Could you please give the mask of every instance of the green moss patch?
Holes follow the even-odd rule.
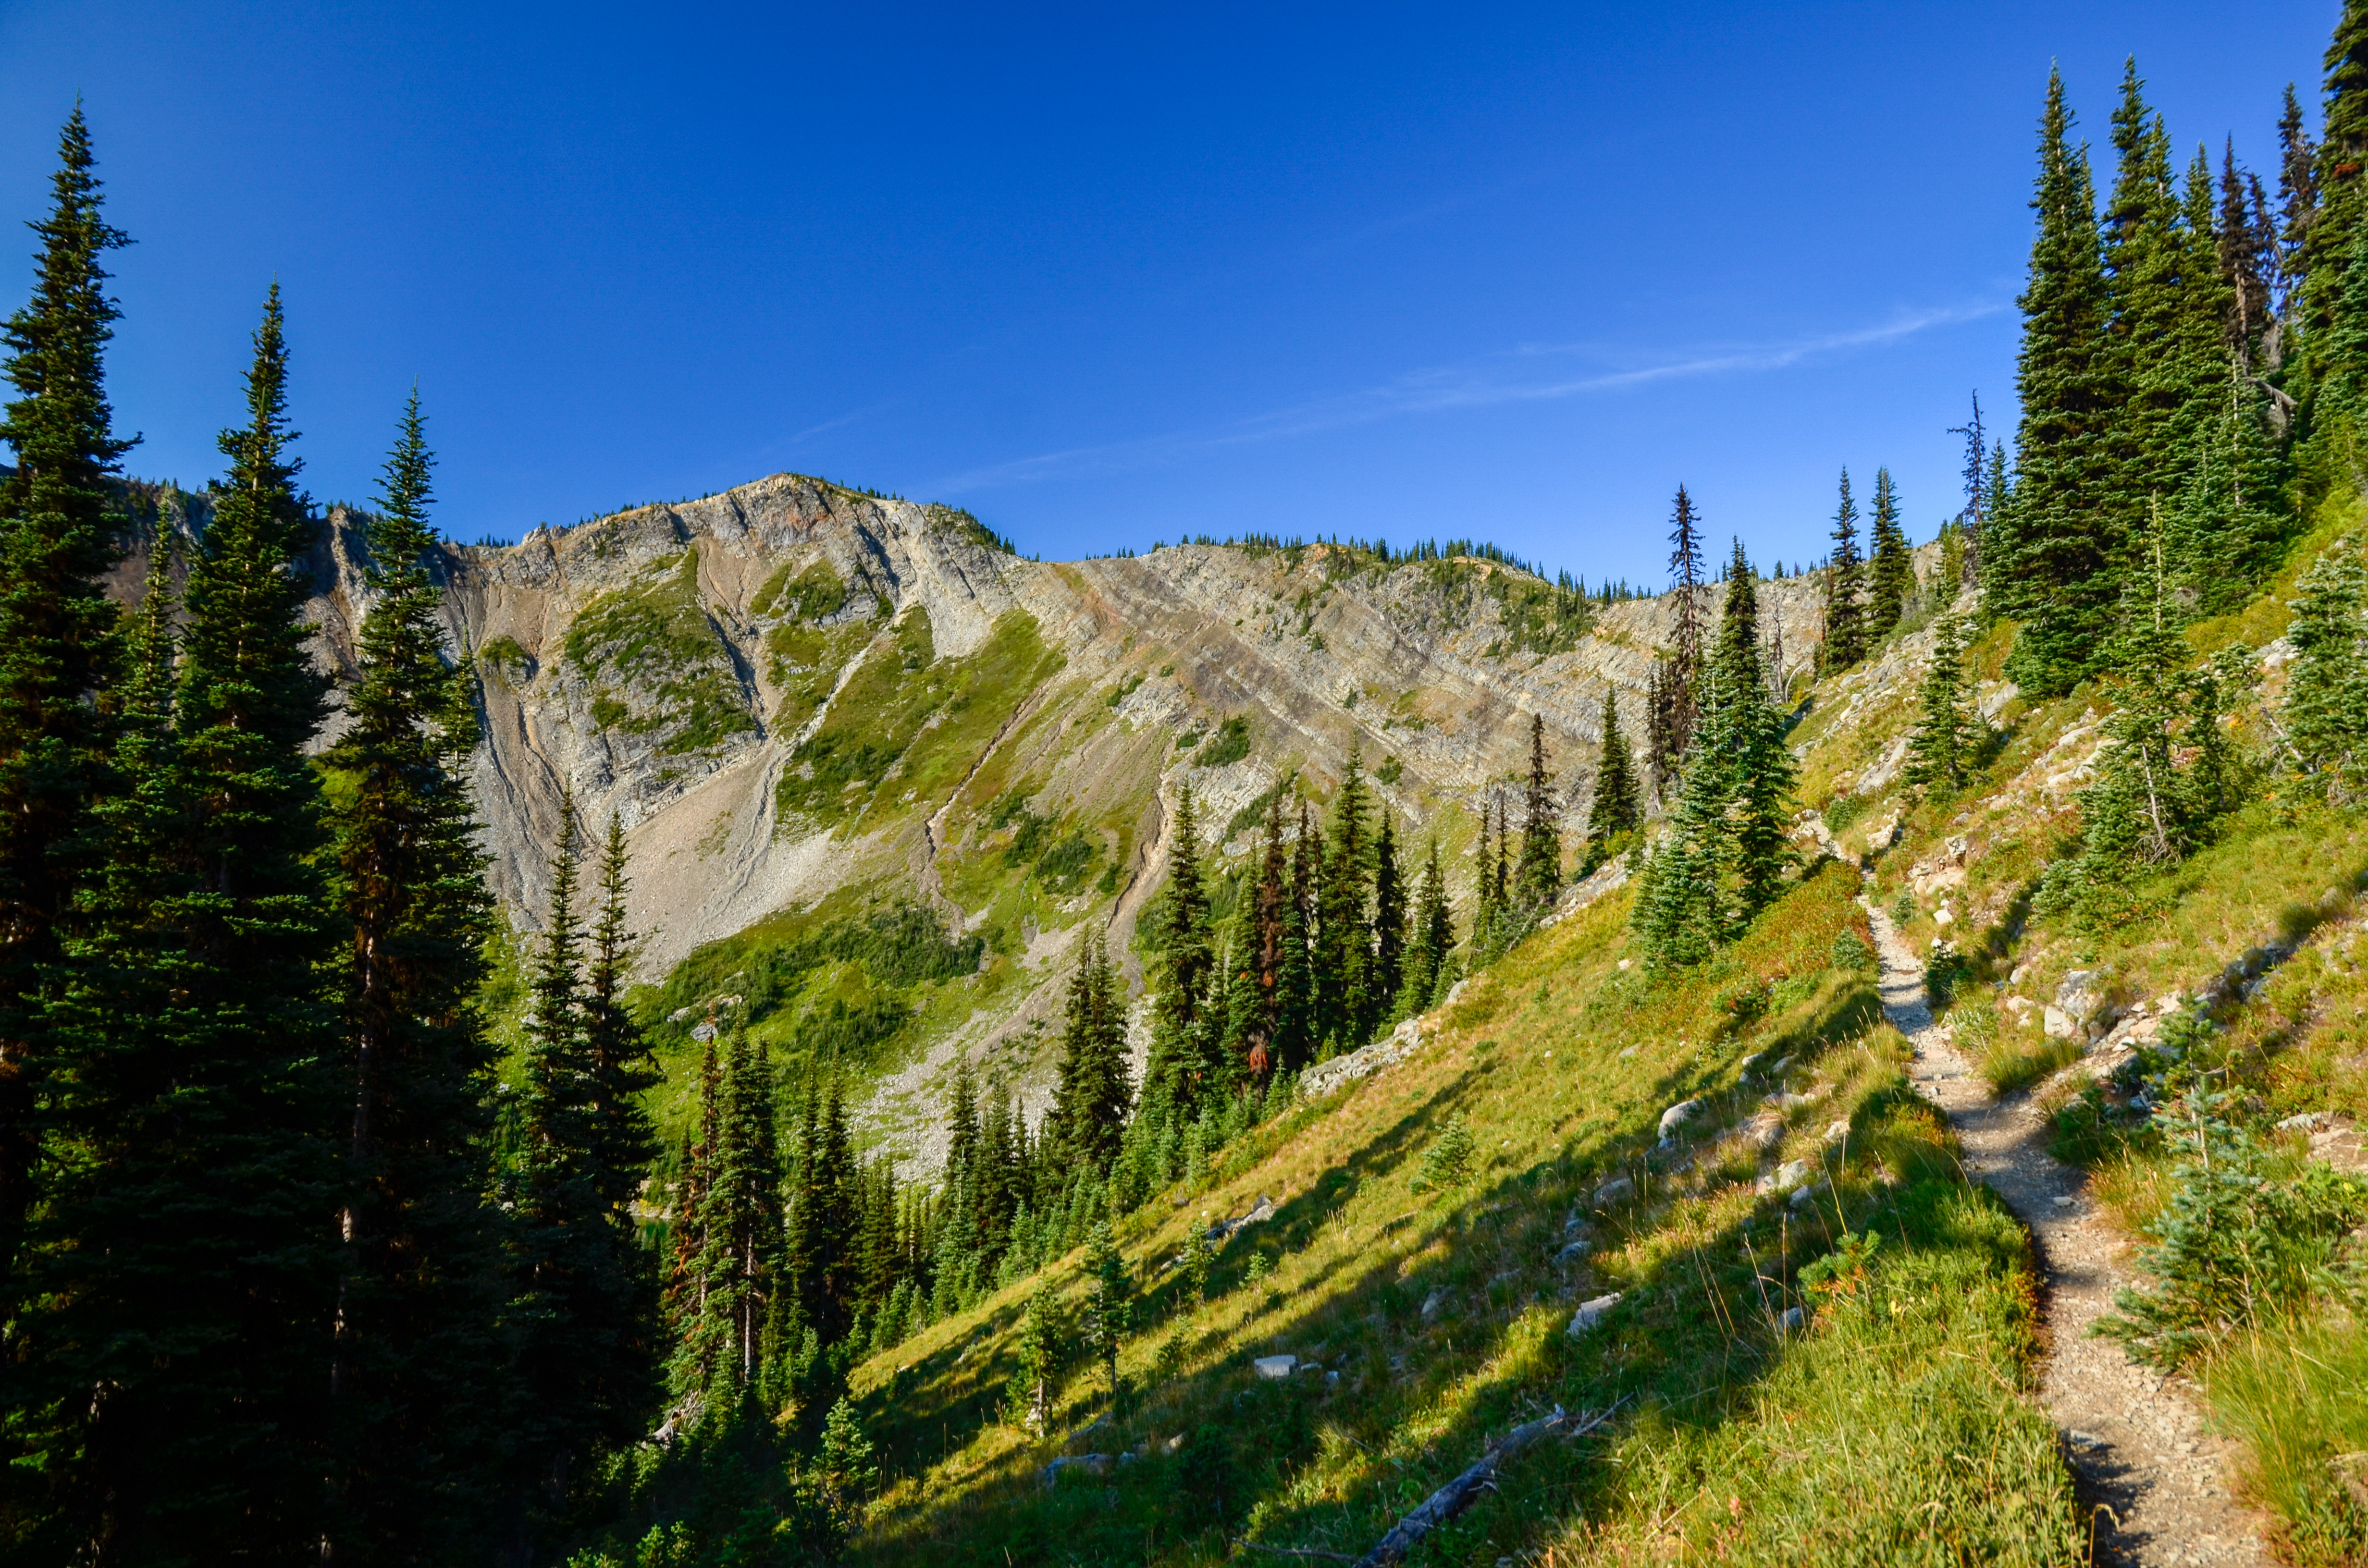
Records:
[[[730,648],[702,606],[698,590],[698,556],[687,550],[674,571],[652,582],[599,595],[576,616],[564,642],[564,657],[591,686],[591,714],[600,726],[654,739],[663,755],[680,756],[707,751],[757,729]]]

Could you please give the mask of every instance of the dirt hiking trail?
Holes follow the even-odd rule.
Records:
[[[1879,992],[1887,1018],[1914,1045],[1913,1082],[1951,1118],[1961,1141],[1969,1174],[1991,1187],[2028,1227],[2033,1237],[2042,1280],[2041,1309],[2046,1353],[2040,1399],[2056,1426],[2086,1504],[2094,1508],[2095,1562],[2119,1565],[2270,1565],[2273,1561],[2263,1544],[2263,1519],[2232,1496],[2237,1454],[2233,1445],[2205,1430],[2191,1383],[2129,1362],[2120,1344],[2090,1336],[2091,1324],[2112,1310],[2115,1290],[2132,1282],[2126,1246],[2087,1197],[2085,1174],[2049,1154],[2049,1123],[2024,1097],[1996,1098],[1934,1022],[1925,992],[1922,965],[1883,911],[1867,905],[1883,968]]]

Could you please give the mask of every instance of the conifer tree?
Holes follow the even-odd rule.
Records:
[[[1052,1388],[1059,1370],[1058,1329],[1054,1320],[1054,1307],[1042,1286],[1031,1293],[1023,1310],[1013,1346],[1013,1370],[1008,1386],[1007,1409],[1012,1421],[1040,1437],[1044,1434],[1050,1418]]]
[[[1099,1175],[1107,1174],[1117,1153],[1133,1097],[1126,1073],[1124,1001],[1098,933],[1090,935],[1070,986],[1058,1082],[1051,1115],[1065,1152],[1083,1167]]]
[[[1789,859],[1786,846],[1794,764],[1784,740],[1783,716],[1769,699],[1760,665],[1755,574],[1737,538],[1729,569],[1717,651],[1719,708],[1712,739],[1718,765],[1728,771],[1732,820],[1728,824],[1736,909],[1745,923],[1775,900]]]
[[[1277,1071],[1296,1072],[1313,1058],[1316,1040],[1315,991],[1312,947],[1315,881],[1324,849],[1304,796],[1299,798],[1296,827],[1283,903],[1273,1067]]]
[[[1962,579],[1945,585],[1943,598],[1952,597],[1960,587],[1973,585],[1979,580],[1981,539],[1991,499],[1987,480],[1988,455],[1977,391],[1971,396],[1972,410],[1967,426],[1952,427],[1948,431],[1966,437],[1966,455],[1962,475],[1965,499],[1958,519],[1965,542]]]
[[[2346,535],[2333,543],[2297,582],[2288,635],[2295,652],[2283,710],[2283,728],[2294,760],[2302,770],[2323,780],[2329,797],[2340,801],[2358,799],[2368,778],[2368,559],[2357,536]]]
[[[1587,832],[1587,847],[1581,875],[1591,874],[1618,852],[1619,844],[1636,830],[1642,816],[1627,744],[1619,724],[1615,687],[1607,683],[1600,724],[1600,756]]]
[[[2308,272],[2308,232],[2319,204],[2315,165],[2317,150],[2307,132],[2305,118],[2292,82],[2284,87],[2278,130],[2280,145],[2278,268],[2282,287],[2278,314],[2283,318],[2294,312],[2305,290]]]
[[[785,1266],[803,1325],[825,1346],[837,1345],[853,1325],[858,1291],[857,1260],[848,1245],[858,1222],[857,1166],[846,1120],[841,1089],[835,1076],[825,1091],[809,1082],[791,1201]],[[983,1142],[972,1171],[973,1185],[992,1155]],[[804,1414],[818,1419],[819,1407]]]
[[[1121,1394],[1117,1363],[1123,1341],[1133,1325],[1132,1289],[1123,1260],[1115,1245],[1107,1221],[1097,1221],[1089,1233],[1085,1267],[1088,1293],[1082,1327],[1085,1345],[1104,1364],[1110,1398],[1115,1405]]]
[[[751,1043],[744,1028],[735,1028],[723,1059],[714,1118],[717,1131],[698,1223],[703,1245],[696,1266],[701,1284],[700,1317],[682,1343],[690,1364],[677,1371],[678,1387],[745,1390],[757,1382],[762,1331],[780,1286],[783,1261],[782,1174],[773,1123],[774,1085],[769,1059],[761,1042]],[[807,1187],[841,1176],[825,1154],[807,1176]],[[836,1250],[844,1248],[851,1234],[845,1231],[831,1238]]]
[[[2118,894],[2134,872],[2178,860],[2192,847],[2202,817],[2191,794],[2192,778],[2180,767],[2184,647],[2176,631],[2159,534],[2148,539],[2149,570],[2142,586],[2133,584],[2112,651],[2117,710],[2104,726],[2109,744],[2101,755],[2098,777],[2081,794],[2083,845],[2080,854],[2052,870],[2044,894],[2051,902],[2067,895],[2090,917],[2118,914]]]
[[[1531,729],[1531,753],[1524,796],[1525,814],[1523,837],[1514,878],[1518,902],[1533,919],[1550,908],[1561,892],[1562,849],[1556,806],[1546,764],[1542,715],[1532,713]]]
[[[62,933],[78,883],[93,874],[97,834],[89,813],[107,780],[109,722],[91,695],[114,676],[120,656],[118,617],[100,583],[119,557],[124,520],[116,515],[107,484],[133,442],[114,437],[105,389],[104,351],[120,312],[105,292],[104,253],[131,242],[107,222],[86,125],[78,104],[62,132],[50,214],[31,226],[40,241],[32,298],[0,328],[5,376],[17,393],[0,411],[0,439],[13,450],[15,473],[0,478],[0,1280],[10,1275],[40,1154],[35,1119],[41,1094],[36,1062],[53,1049],[37,1039]]]
[[[1858,549],[1857,513],[1846,467],[1840,477],[1839,498],[1833,534],[1834,546],[1827,571],[1824,637],[1819,658],[1820,668],[1830,673],[1847,669],[1860,662],[1866,651],[1865,611],[1860,600],[1864,569]]]
[[[443,1561],[484,1532],[471,1505],[489,1460],[484,1391],[493,1381],[495,1240],[484,1198],[493,1051],[473,1004],[493,919],[465,768],[478,734],[472,689],[445,661],[437,588],[427,571],[431,462],[415,391],[384,472],[383,513],[367,523],[368,584],[377,596],[359,636],[359,674],[347,697],[349,726],[326,760],[347,780],[337,827],[338,894],[350,931],[346,1065],[351,1093],[351,1125],[334,1393],[339,1405],[337,1556],[351,1562]]]
[[[2318,342],[2332,322],[2363,215],[2362,165],[2368,159],[2368,2],[2346,0],[2325,56],[2321,136],[2314,153],[2311,181],[2317,195],[2317,207],[2304,233],[2300,320],[2303,340],[2318,371],[2328,363]]]
[[[544,932],[529,971],[523,1081],[515,1110],[517,1154],[509,1238],[510,1317],[518,1344],[514,1381],[519,1398],[512,1429],[518,1465],[512,1527],[517,1551],[528,1550],[537,1529],[536,1514],[564,1506],[578,1467],[602,1448],[634,1437],[655,1390],[646,1297],[631,1213],[613,1207],[609,1175],[598,1164],[614,1118],[593,1066],[585,984],[585,933],[578,905],[580,838],[572,790],[564,791]],[[721,1123],[708,1142],[711,1187]]]
[[[1872,506],[1868,575],[1869,597],[1864,610],[1863,635],[1869,645],[1888,635],[1898,621],[1915,582],[1911,550],[1902,526],[1892,477],[1885,467],[1879,467]]]
[[[1691,693],[1701,662],[1701,612],[1698,591],[1702,582],[1700,520],[1685,487],[1679,484],[1673,506],[1670,567],[1673,592],[1677,595],[1672,650],[1678,690],[1687,698],[1681,710],[1685,717],[1675,733],[1676,750],[1681,755],[1691,739]]]
[[[1359,1021],[1367,1016],[1371,933],[1368,905],[1369,850],[1366,836],[1367,795],[1359,752],[1352,746],[1335,801],[1331,835],[1314,848],[1313,918],[1309,934],[1314,1014],[1309,1044],[1316,1050],[1346,1050],[1362,1043],[1357,1033]]]
[[[1201,868],[1198,821],[1190,783],[1181,786],[1171,839],[1169,877],[1155,923],[1160,974],[1144,1092],[1144,1102],[1161,1114],[1191,1115],[1200,1102],[1208,1071],[1201,1040],[1206,1029],[1201,1012],[1213,961],[1208,892]]]
[[[321,873],[320,785],[304,751],[322,717],[324,682],[308,659],[299,560],[314,525],[294,491],[284,411],[285,354],[277,291],[268,301],[247,382],[248,424],[221,437],[232,471],[188,578],[183,652],[169,742],[152,730],[108,857],[104,927],[91,932],[63,1008],[77,1082],[51,1101],[60,1154],[11,1337],[27,1432],[63,1497],[57,1521],[76,1541],[106,1540],[129,1562],[177,1552],[196,1561],[316,1552],[322,1537],[337,1255],[335,1228],[340,1101],[330,899]]]
[[[1904,775],[1908,781],[1945,794],[1964,788],[1979,751],[1982,722],[1970,699],[1964,677],[1964,657],[1971,631],[1964,617],[1953,612],[1942,615],[1935,628],[1933,651],[1918,696],[1919,719],[1909,743],[1909,762]]]
[[[628,928],[628,853],[620,814],[611,811],[596,872],[598,904],[590,930],[583,1007],[583,1028],[592,1096],[594,1140],[589,1165],[603,1214],[632,1233],[632,1206],[660,1145],[644,1103],[644,1094],[663,1080],[646,1038],[623,1004],[639,937]],[[638,1284],[644,1291],[651,1286],[635,1253]]]
[[[2026,691],[2058,696],[2096,667],[2120,601],[2125,528],[2115,483],[2113,421],[2122,401],[2107,336],[2110,304],[2086,150],[2072,142],[2073,121],[2059,73],[2052,72],[2041,125],[2039,170],[2033,204],[2039,218],[2021,307],[2025,324],[2017,373],[2021,406],[2019,483],[1991,553],[1993,608],[2021,621],[2009,671]]]
[[[1399,1018],[1415,1016],[1436,1003],[1451,982],[1455,937],[1435,841],[1428,848],[1423,874],[1417,894],[1395,1014]]]
[[[1379,809],[1374,847],[1373,937],[1367,1008],[1359,1031],[1360,1042],[1372,1037],[1381,1021],[1393,1015],[1402,981],[1406,946],[1406,893],[1398,861],[1395,827],[1385,804]]]
[[[1288,866],[1282,843],[1281,809],[1279,796],[1269,801],[1260,868],[1252,909],[1254,941],[1250,961],[1255,977],[1254,1006],[1242,1029],[1244,1071],[1252,1082],[1261,1081],[1279,1056],[1285,1022],[1289,887]]]

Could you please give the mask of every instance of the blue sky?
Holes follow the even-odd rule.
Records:
[[[1658,581],[1670,492],[1685,482],[1718,540],[1738,532],[1761,563],[1820,551],[1838,468],[1893,467],[1918,539],[1953,509],[1966,394],[2008,419],[2035,121],[2050,59],[2061,60],[2088,137],[2103,151],[2123,56],[2134,51],[2182,153],[2226,136],[2267,175],[2281,86],[2315,87],[2336,4],[2197,5],[988,7],[110,4],[0,2],[0,214],[41,208],[59,121],[83,95],[118,221],[140,244],[117,258],[123,320],[110,369],[120,424],[146,436],[131,470],[194,485],[220,470],[212,435],[233,417],[254,313],[275,276],[288,299],[305,480],[320,499],[367,497],[403,394],[417,380],[441,456],[442,526],[468,540],[717,489],[783,469],[961,506],[1047,559],[1209,531],[1491,539],[1554,568]],[[23,244],[0,259],[0,291],[18,301],[30,270]]]

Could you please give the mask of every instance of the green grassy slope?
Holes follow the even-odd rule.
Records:
[[[873,1359],[854,1380],[872,1433],[897,1472],[860,1550],[867,1562],[1216,1562],[1237,1536],[1277,1546],[1361,1552],[1405,1510],[1478,1455],[1486,1437],[1553,1406],[1620,1409],[1600,1436],[1526,1456],[1495,1496],[1433,1540],[1426,1561],[1486,1561],[1524,1548],[1589,1561],[1679,1539],[1738,1561],[1795,1561],[1804,1538],[1826,1540],[1836,1561],[2072,1562],[2078,1533],[2050,1432],[2023,1397],[2031,1346],[2030,1282],[2018,1231],[1994,1204],[1963,1184],[1943,1124],[1905,1088],[1899,1039],[1880,1024],[1866,973],[1834,962],[1861,923],[1853,872],[1825,862],[1711,972],[1667,984],[1623,968],[1625,897],[1611,898],[1531,939],[1449,1010],[1417,1058],[1319,1103],[1299,1105],[1236,1148],[1209,1183],[1163,1195],[1121,1226],[1122,1245],[1144,1290],[1139,1330],[1121,1360],[1125,1414],[1070,1442],[1038,1442],[996,1416],[1024,1284]],[[1274,1219],[1239,1233],[1219,1257],[1207,1301],[1190,1301],[1172,1270],[1187,1227],[1247,1210],[1261,1194],[1276,1200]],[[1455,1115],[1478,1137],[1476,1171],[1452,1191],[1413,1190],[1424,1154]],[[1743,1062],[1791,1058],[1782,1082],[1794,1092],[1763,1154],[1745,1142],[1775,1077],[1743,1083]],[[1099,1378],[1079,1367],[1064,1382],[1053,1430],[1084,1427],[1108,1404]],[[1698,1096],[1709,1108],[1679,1149],[1654,1150],[1662,1109]],[[1041,1471],[1058,1452],[1143,1455],[1047,1487]],[[1616,1291],[1621,1301],[1591,1332],[1566,1333],[1577,1302]],[[1755,1191],[1755,1177],[1795,1160],[1807,1197]],[[1286,1352],[1320,1369],[1267,1381],[1248,1363]],[[1074,1258],[1046,1283],[1075,1310]],[[1827,1278],[1808,1267],[1854,1233]],[[1787,1335],[1782,1314],[1798,1306],[1808,1324]]]

